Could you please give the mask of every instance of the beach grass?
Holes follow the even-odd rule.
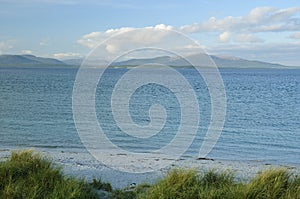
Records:
[[[275,199],[300,199],[300,176],[290,174],[286,169],[272,169],[261,172],[247,182],[238,181],[230,171],[218,172],[213,170],[204,172],[191,169],[175,169],[171,170],[162,178],[152,184],[142,184],[132,187],[121,189],[113,189],[110,184],[99,179],[95,179],[91,182],[87,182],[81,179],[65,176],[59,167],[55,166],[49,159],[43,157],[32,151],[27,150],[13,153],[6,161],[0,162],[0,198],[74,198],[97,198],[132,199],[136,198],[147,199],[168,199],[177,198],[188,199],[207,198],[211,199],[216,198],[224,198]]]
[[[97,198],[97,194],[93,190],[91,186],[82,180],[64,176],[60,168],[53,165],[50,161],[31,151],[27,150],[28,151],[17,152],[13,152],[9,159],[0,163],[0,198],[71,198]]]
[[[207,198],[211,199],[216,198],[236,198],[245,199],[243,198],[254,199],[296,199],[300,198],[300,176],[291,176],[286,169],[273,169],[262,172],[247,183],[245,182],[238,182],[234,180],[234,175],[229,172],[217,172],[212,170],[201,174],[194,170],[181,170],[176,169],[169,172],[166,177],[153,185],[144,193],[139,197],[146,199],[154,199],[159,198],[163,199],[176,198]]]

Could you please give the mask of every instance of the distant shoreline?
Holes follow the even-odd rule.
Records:
[[[58,68],[65,69],[78,69],[81,67],[77,65],[1,65],[0,63],[0,69],[60,69]],[[270,68],[266,67],[267,68],[255,67],[216,67],[220,70],[227,69],[235,69],[239,70],[250,69],[262,69],[266,70],[268,69],[273,70],[271,69],[282,70],[286,70],[284,69],[293,70],[299,70],[300,68],[300,66],[288,66],[284,67],[274,67]],[[110,66],[107,68],[116,69],[127,69],[134,68],[137,66]],[[177,69],[192,69],[195,67],[191,66],[168,66]],[[106,66],[100,67],[89,66],[85,66],[85,68],[95,69],[98,68],[98,69],[102,68],[106,68]],[[201,67],[201,68],[205,69],[209,69],[212,67]]]
[[[164,56],[148,58],[135,58],[127,60],[122,61],[118,61],[111,63],[107,60],[102,59],[98,59],[92,60],[88,58],[86,60],[83,58],[60,60],[52,58],[43,57],[39,57],[34,55],[27,54],[19,55],[12,55],[8,54],[6,55],[0,55],[0,67],[30,67],[28,68],[37,67],[75,67],[79,67],[83,62],[87,66],[106,66],[109,64],[114,68],[126,68],[150,64],[153,63],[153,64],[164,65],[176,68],[189,68],[191,64],[188,60],[197,60],[199,61],[195,63],[203,64],[197,59],[203,57],[203,54],[198,54],[190,55],[186,57],[176,57]],[[210,59],[208,65],[215,66],[219,68],[277,68],[281,69],[288,68],[300,68],[300,66],[289,66],[276,63],[271,63],[263,61],[242,59],[238,57],[226,57],[206,54],[204,60],[204,61]]]

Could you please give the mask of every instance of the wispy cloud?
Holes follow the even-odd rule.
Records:
[[[52,55],[57,59],[69,59],[81,57],[83,56],[79,53],[69,52],[65,52],[67,53],[56,53]]]
[[[235,17],[231,16],[228,16],[222,19],[218,19],[214,17],[212,17],[208,20],[204,22],[181,26],[180,30],[186,33],[209,32],[223,32],[227,31],[232,32],[255,32],[278,31],[289,31],[300,30],[300,18],[296,18],[296,14],[300,12],[300,8],[294,7],[283,9],[279,9],[271,7],[258,7],[251,10],[248,15],[244,16],[239,16]]]
[[[12,50],[13,46],[14,41],[12,40],[8,40],[10,41],[0,41],[0,54],[2,54],[7,53],[11,48]]]
[[[182,26],[178,29],[185,33],[193,33],[214,32],[219,33],[219,40],[222,42],[235,41],[233,42],[252,43],[262,42],[264,41],[254,34],[256,33],[271,32],[300,31],[300,18],[296,15],[300,12],[300,8],[296,7],[292,7],[284,9],[280,9],[271,7],[258,7],[253,9],[245,16],[228,16],[221,19],[217,19],[216,17],[212,17],[206,21],[199,23],[195,23]]]
[[[33,54],[33,51],[31,50],[22,50],[22,54]]]
[[[300,32],[296,32],[291,35],[290,36],[289,38],[296,39],[300,39]]]

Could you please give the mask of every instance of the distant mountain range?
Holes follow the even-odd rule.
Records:
[[[46,66],[51,67],[63,67],[78,66],[82,63],[83,59],[79,59],[59,60],[51,58],[47,58],[39,57],[32,55],[0,55],[0,67],[11,67],[15,66],[24,67],[42,67]],[[225,68],[287,68],[287,66],[272,63],[257,61],[252,61],[235,57],[223,57],[219,56],[211,55],[211,59],[215,62],[218,67]],[[162,56],[160,57],[149,58],[141,59],[131,59],[119,62],[114,62],[111,66],[120,67],[127,67],[147,64],[152,63],[156,63],[163,64],[176,67],[186,67],[190,65],[185,59],[181,58],[166,56]],[[109,63],[104,60],[94,60],[88,62],[87,65],[96,66],[103,66]],[[186,58],[189,60],[201,60],[201,55],[192,55]]]
[[[187,56],[185,59],[183,58],[164,56],[160,57],[144,59],[132,59],[120,62],[113,63],[112,65],[117,66],[134,66],[141,65],[149,63],[156,63],[179,67],[184,66],[190,66],[191,64],[187,62],[187,60],[192,61],[195,63],[199,63],[201,59],[201,56],[203,57],[204,63],[202,63],[205,67],[205,62],[207,62],[209,66],[210,64],[211,66],[211,62],[207,60],[207,56],[205,55],[191,55],[192,56]],[[276,64],[258,61],[252,61],[239,58],[235,57],[224,57],[212,55],[209,57],[215,62],[216,66],[223,68],[286,68],[288,67],[280,64]]]
[[[0,55],[0,66],[28,66],[32,67],[39,66],[62,66],[66,65],[65,63],[59,60],[51,58],[47,58],[37,57],[33,55]]]

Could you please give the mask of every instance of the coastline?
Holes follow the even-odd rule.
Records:
[[[190,169],[194,169],[200,172],[206,172],[211,170],[218,171],[229,171],[233,173],[235,177],[235,180],[247,182],[257,174],[263,171],[276,168],[281,168],[285,169],[293,175],[300,175],[300,166],[296,165],[275,164],[271,164],[256,160],[248,161],[226,160],[208,159],[182,158],[173,162],[170,166],[166,167],[154,172],[142,173],[127,173],[114,170],[102,164],[94,158],[87,152],[48,150],[42,150],[37,148],[33,148],[34,151],[46,157],[56,165],[62,168],[63,172],[68,176],[73,177],[80,178],[90,182],[95,178],[100,178],[105,182],[109,182],[113,188],[118,188],[122,189],[129,186],[132,184],[154,183],[163,178],[169,171],[177,168]],[[4,149],[0,150],[0,161],[4,161],[10,156],[12,151],[24,150],[23,149]]]

